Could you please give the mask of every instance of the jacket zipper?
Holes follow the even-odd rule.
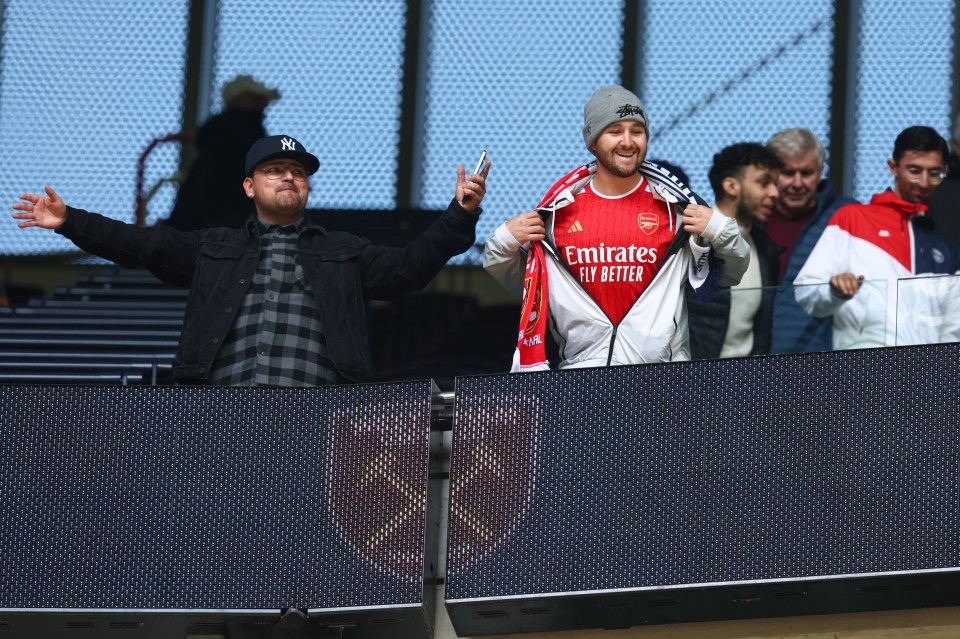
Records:
[[[613,328],[610,340],[608,351],[608,356],[606,366],[610,366],[612,359],[614,344],[616,340],[618,329],[618,325],[613,325]]]

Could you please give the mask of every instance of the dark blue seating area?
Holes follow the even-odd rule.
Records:
[[[0,384],[82,384],[86,385],[135,384],[155,385],[170,382],[173,358],[179,338],[187,291],[164,285],[146,272],[109,268],[100,273],[81,276],[74,286],[56,286],[52,297],[30,298],[26,304],[0,308]]]

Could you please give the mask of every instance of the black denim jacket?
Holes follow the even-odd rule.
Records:
[[[165,227],[141,228],[68,206],[68,215],[57,231],[85,251],[128,267],[145,267],[162,281],[190,289],[179,346],[174,365],[174,380],[183,383],[204,383],[219,349],[252,282],[258,262],[260,242],[256,221],[251,218],[243,229],[213,229],[185,232]],[[299,261],[316,295],[331,358],[342,378],[349,382],[363,382],[373,378],[367,323],[367,299],[389,300],[424,287],[450,258],[468,249],[473,244],[479,212],[469,214],[454,199],[444,214],[404,249],[374,244],[363,238],[344,232],[328,232],[308,217],[298,240]]]

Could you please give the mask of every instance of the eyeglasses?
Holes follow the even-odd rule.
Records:
[[[305,170],[297,166],[269,166],[258,170],[269,180],[279,180],[289,172],[295,181],[304,182],[308,179],[308,175]]]
[[[932,170],[926,171],[918,166],[907,166],[905,169],[909,181],[913,183],[919,183],[925,173],[927,176],[928,182],[932,185],[938,185],[944,180],[947,175],[946,170]]]

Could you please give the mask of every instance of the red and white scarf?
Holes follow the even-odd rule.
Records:
[[[546,370],[550,367],[546,354],[546,333],[548,286],[545,256],[540,241],[531,243],[524,276],[524,290],[517,350],[513,370],[522,371]]]

